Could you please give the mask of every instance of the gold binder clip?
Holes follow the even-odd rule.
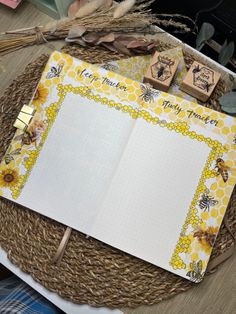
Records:
[[[14,128],[15,127],[19,129],[24,131],[26,130],[34,115],[36,111],[35,109],[27,105],[24,105],[21,110],[14,124]]]

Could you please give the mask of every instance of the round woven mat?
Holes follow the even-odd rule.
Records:
[[[188,281],[150,264],[106,245],[91,238],[87,238],[81,232],[73,231],[60,266],[51,263],[65,230],[65,226],[9,201],[1,199],[0,204],[0,220],[1,224],[0,239],[0,245],[7,253],[9,259],[24,271],[28,273],[37,281],[50,290],[55,292],[64,298],[80,304],[84,303],[96,306],[121,307],[136,307],[140,305],[151,305],[188,289],[195,285]],[[43,55],[27,67],[23,74],[17,77],[7,89],[0,101],[1,111],[12,113],[0,115],[1,130],[0,135],[0,159],[6,150],[14,132],[12,125],[23,103],[27,103],[30,99],[49,56]],[[120,55],[96,48],[87,49],[70,46],[63,49],[66,53],[92,63],[99,63],[124,57]],[[222,226],[214,248],[213,257],[219,255],[227,249],[232,246],[233,242],[224,225]],[[229,225],[236,235],[236,191],[234,191],[228,209]],[[226,91],[222,79],[207,106],[219,110],[218,98]],[[194,56],[185,55],[187,66],[193,62]],[[170,45],[160,44],[159,51],[170,48]]]

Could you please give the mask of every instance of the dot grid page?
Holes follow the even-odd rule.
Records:
[[[66,55],[56,51],[51,55],[40,80],[37,90],[30,104],[36,111],[26,132],[17,130],[0,164],[0,196],[18,203],[52,219],[130,254],[177,274],[194,282],[202,280],[206,269],[213,243],[201,244],[200,231],[205,235],[209,233],[215,238],[219,229],[228,203],[236,181],[236,174],[232,171],[236,166],[235,140],[236,124],[234,118],[180,98],[174,95],[153,90],[144,84]],[[126,66],[121,65],[120,70]]]
[[[210,152],[209,147],[205,144],[160,127],[149,124],[142,120],[137,120],[113,179],[92,229],[91,235],[100,240],[140,258],[167,269],[170,268],[168,264],[187,214],[205,163]]]
[[[77,95],[68,93],[65,98],[62,106],[35,165],[23,190],[18,202],[49,217],[83,232],[89,234],[92,223],[100,207],[100,204],[110,184],[113,173],[115,170],[132,131],[135,121],[127,116],[115,110],[110,110],[93,101]]]

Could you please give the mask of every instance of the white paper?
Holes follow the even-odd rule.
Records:
[[[58,221],[86,233],[90,234],[90,229],[105,194],[110,184],[113,173],[114,172],[125,147],[135,121],[119,112],[107,109],[99,104],[78,95],[68,94],[65,99],[61,109],[34,168],[19,198],[19,202],[32,209],[37,209],[43,214],[52,218],[57,217]]]
[[[142,120],[134,120],[120,112],[115,110],[108,110],[95,102],[69,93],[66,98],[29,179],[22,192],[19,201],[27,207],[38,210],[43,214],[52,218],[56,217],[61,222],[122,250],[155,264],[167,268],[180,231],[186,216],[203,168],[210,150],[205,144],[191,139],[163,128],[152,125]]]
[[[207,146],[200,142],[194,141],[177,133],[172,133],[166,129],[156,127],[138,119],[134,128],[110,187],[94,225],[92,235],[105,242],[148,261],[162,266],[169,267],[167,262],[170,258],[186,216],[203,168],[210,150]]]
[[[27,132],[32,135],[39,133],[39,139],[25,143],[20,132],[16,133],[7,152],[0,165],[0,194],[29,208],[124,251],[193,281],[202,281],[213,245],[199,239],[199,232],[204,235],[209,234],[216,237],[235,183],[236,177],[231,171],[224,182],[219,169],[223,164],[228,169],[236,167],[234,134],[235,130],[235,119],[175,96],[153,90],[147,86],[54,51],[41,78],[35,99],[30,102],[37,110]]]

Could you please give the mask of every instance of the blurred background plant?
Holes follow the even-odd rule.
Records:
[[[235,42],[236,40],[236,0],[213,0],[183,1],[158,0],[152,5],[153,12],[165,12],[169,14],[173,13],[182,15],[186,15],[195,22],[195,27],[192,32],[183,34],[179,33],[175,35],[184,42],[199,50],[204,54],[235,72],[236,68]],[[166,31],[171,30],[171,28],[163,26]]]

